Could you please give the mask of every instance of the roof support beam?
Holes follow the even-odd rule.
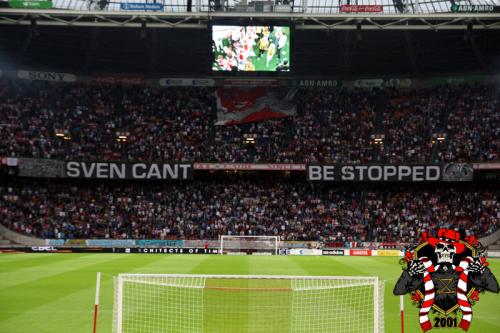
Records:
[[[475,38],[472,33],[471,36],[469,36],[470,43],[476,57],[483,70],[487,70],[487,68],[486,61],[485,61],[483,53],[479,49],[475,40]]]
[[[415,45],[412,37],[411,36],[411,32],[407,30],[404,31],[406,50],[407,48],[408,56],[410,61],[412,72],[413,76],[414,75],[418,74],[418,64],[416,60],[416,55],[415,51],[414,46]]]
[[[92,30],[89,42],[88,49],[85,59],[84,70],[84,72],[88,72],[89,68],[91,68],[92,60],[93,60],[96,49],[98,43],[99,31],[99,27],[94,27]]]
[[[327,15],[323,14],[262,12],[257,13],[239,12],[135,12],[128,13],[124,12],[43,10],[25,10],[0,8],[0,24],[14,25],[18,24],[23,25],[30,24],[30,20],[35,19],[38,25],[57,26],[68,26],[127,27],[140,27],[142,22],[147,22],[147,26],[153,28],[173,28],[206,29],[209,21],[216,19],[229,19],[234,18],[289,21],[299,30],[327,29],[336,30],[349,30],[356,29],[356,24],[363,24],[363,30],[458,30],[467,29],[467,23],[472,22],[474,30],[500,29],[500,13],[483,13],[403,14],[345,14]]]

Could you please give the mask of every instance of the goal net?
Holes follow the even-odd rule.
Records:
[[[121,274],[116,278],[113,333],[237,333],[241,332],[264,333],[331,333],[338,332],[355,333],[384,332],[383,307],[384,284],[375,277],[248,276],[228,275],[174,275],[152,274]]]
[[[220,254],[235,254],[245,253],[259,254],[273,254],[277,255],[278,253],[279,236],[240,236],[222,235],[220,238]]]

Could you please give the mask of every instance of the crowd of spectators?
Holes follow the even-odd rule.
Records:
[[[445,146],[441,155],[443,161],[469,161],[500,160],[500,106],[498,101],[499,95],[499,91],[490,86],[479,86],[461,92],[460,96],[457,96],[458,103],[456,103],[450,114],[446,131],[449,135],[448,145]]]
[[[382,120],[383,129],[381,133],[385,134],[384,144],[380,146],[379,159],[383,162],[390,163],[430,161],[432,149],[432,134],[443,131],[442,119],[447,110],[452,107],[454,100],[450,97],[451,93],[451,89],[447,88],[439,88],[435,89],[423,89],[410,91],[406,93],[393,89],[386,91],[388,100],[385,115]]]
[[[498,100],[498,88],[492,85],[468,86],[464,85],[444,86],[428,89],[414,89],[406,90],[391,88],[380,89],[302,88],[295,93],[296,115],[287,118],[248,124],[217,126],[215,95],[212,88],[156,88],[120,85],[88,84],[67,84],[0,79],[0,156],[93,160],[141,160],[209,162],[270,162],[297,163],[320,162],[364,163],[369,162],[396,163],[404,162],[475,161],[497,160],[500,146],[500,116]],[[248,134],[256,139],[254,143],[245,142]],[[377,134],[384,139],[376,143],[371,139]],[[446,138],[440,141],[435,140],[436,133]],[[119,134],[125,134],[126,140],[118,140]]]
[[[360,163],[371,161],[373,156],[370,136],[374,129],[375,113],[374,108],[376,97],[376,91],[368,91],[356,90],[352,91],[328,89],[307,89],[300,92],[297,96],[298,113],[293,122],[294,132],[293,138],[283,152],[290,160],[307,163],[314,162],[327,162]]]
[[[319,184],[283,181],[279,183],[260,180],[237,179],[232,181],[207,180],[187,183],[147,184],[126,183],[121,185],[77,183],[73,184],[44,181],[17,181],[0,187],[0,219],[4,225],[16,231],[37,237],[71,239],[75,238],[152,239],[218,239],[218,235],[280,235],[286,240],[311,240],[327,242],[374,241],[391,242],[414,242],[423,231],[435,232],[440,227],[452,228],[467,234],[474,234],[480,237],[494,232],[500,225],[500,201],[498,190],[493,188],[482,188],[478,185],[458,188],[435,188],[431,187],[416,189],[412,186],[393,186],[389,189],[377,188],[367,189],[352,187],[330,187]]]
[[[291,162],[292,160],[285,157],[286,155],[285,149],[289,138],[291,119],[270,120],[262,122],[257,122],[233,126],[215,126],[215,133],[214,144],[210,146],[208,154],[205,159],[211,162],[253,162],[257,163],[262,162]],[[251,138],[256,141],[252,144],[246,142],[246,138]]]
[[[97,85],[93,86],[62,84],[53,85],[41,82],[5,81],[0,82],[0,156],[14,156],[61,159],[100,160],[134,159],[139,160],[192,161],[201,159],[208,137],[213,118],[212,109],[213,94],[205,89],[189,89],[161,90],[144,87],[132,87],[112,85]],[[119,134],[124,134],[127,140],[118,141]]]

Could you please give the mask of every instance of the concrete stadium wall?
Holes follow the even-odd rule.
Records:
[[[1,235],[6,239],[10,240],[15,243],[24,245],[33,246],[44,246],[45,244],[45,240],[20,234],[16,232],[12,231],[1,224],[0,225],[0,235]]]
[[[495,243],[496,241],[500,240],[500,229],[498,230],[492,234],[483,238],[479,239],[479,242],[485,247]]]

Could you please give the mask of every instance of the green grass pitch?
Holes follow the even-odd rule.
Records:
[[[133,254],[0,254],[0,332],[4,333],[87,333],[92,332],[92,320],[96,272],[102,272],[100,315],[98,321],[98,332],[111,332],[113,297],[113,276],[119,273],[167,273],[190,274],[315,275],[376,276],[386,281],[385,300],[385,332],[399,332],[399,298],[392,295],[392,288],[401,271],[396,257],[348,257],[238,256],[195,255]],[[473,308],[473,320],[469,332],[482,332],[493,333],[500,332],[500,294],[485,293],[480,295],[480,300]],[[418,311],[405,296],[406,324],[406,332],[421,332],[418,323]],[[495,275],[500,278],[500,260],[490,259],[490,267]],[[434,328],[435,332],[459,332],[459,329],[442,329]]]

